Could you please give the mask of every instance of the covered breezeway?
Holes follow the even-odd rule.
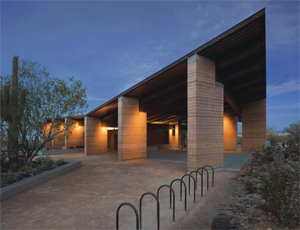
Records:
[[[108,152],[108,139],[113,141],[109,149],[118,149],[118,161],[122,161],[142,159],[151,159],[148,147],[168,149],[187,149],[187,171],[191,171],[208,164],[215,168],[224,168],[223,161],[223,151],[237,151],[237,123],[242,121],[242,150],[247,151],[254,149],[260,149],[266,145],[266,91],[265,10],[263,9],[215,38],[194,50],[171,64],[86,114],[84,122],[85,132],[85,154],[89,155]],[[116,129],[113,138],[107,138],[111,128]],[[184,131],[186,137],[182,139]]]

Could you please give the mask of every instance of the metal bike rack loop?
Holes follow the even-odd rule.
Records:
[[[175,181],[179,181],[180,183],[181,186],[183,184],[185,188],[185,212],[187,209],[187,188],[185,182],[181,179],[175,179],[171,182],[170,187],[172,187],[172,186]],[[182,190],[180,193],[180,200],[182,200]],[[170,202],[171,200],[171,191],[170,193]]]
[[[190,184],[191,178],[193,179],[194,183],[194,204],[196,201],[196,182],[195,178],[191,175],[190,174],[186,174],[182,176],[181,180],[182,180],[187,176],[189,177],[189,181],[188,186],[189,196],[190,194]],[[181,194],[182,192],[182,182],[180,186]]]
[[[136,216],[136,229],[139,230],[139,217],[138,212],[134,205],[130,203],[126,202],[125,202],[121,204],[120,204],[118,208],[117,207],[116,216],[116,229],[118,230],[119,228],[119,212],[121,207],[123,206],[127,206],[131,207],[134,211]]]
[[[173,221],[175,221],[175,193],[173,189],[173,188],[168,185],[163,185],[159,187],[157,191],[157,197],[159,201],[159,193],[161,189],[161,188],[165,187],[169,188],[171,194],[172,191],[173,197]],[[172,207],[171,202],[171,198],[170,201],[170,210]]]
[[[156,195],[151,192],[147,192],[143,194],[140,199],[139,204],[140,224],[140,229],[142,229],[142,202],[143,198],[147,195],[150,195],[155,198],[157,205],[157,229],[160,229],[160,206],[159,201]]]
[[[192,173],[196,173],[196,190],[197,190],[198,180],[197,178],[199,177],[197,175],[200,174],[201,178],[201,195],[203,198],[203,174],[201,172],[197,171],[194,171],[190,172],[190,175],[194,174]]]
[[[208,170],[203,167],[201,167],[197,169],[197,171],[202,170],[202,174],[203,174],[203,170],[205,170],[207,174],[207,191],[209,191],[209,174]]]
[[[203,168],[210,167],[212,171],[212,187],[214,187],[214,168],[213,167],[209,165],[205,165],[204,167],[203,165]]]

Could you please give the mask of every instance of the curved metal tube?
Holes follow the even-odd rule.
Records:
[[[175,179],[171,182],[170,187],[172,187],[172,186],[175,181],[179,181],[181,185],[183,184],[185,188],[185,212],[187,209],[187,188],[185,182],[181,179]],[[180,200],[182,200],[182,191],[181,189]],[[170,193],[170,201],[171,199],[171,191]]]
[[[118,230],[119,228],[119,211],[122,206],[129,206],[134,210],[136,217],[136,229],[139,230],[139,217],[138,212],[134,205],[130,203],[126,202],[125,202],[121,204],[120,204],[118,208],[117,207],[116,216],[116,229]]]
[[[202,170],[202,174],[203,174],[203,170],[205,170],[207,174],[207,191],[209,191],[209,174],[208,170],[203,167],[201,167],[197,169],[197,171]]]
[[[173,188],[168,185],[163,185],[159,187],[157,191],[157,197],[159,201],[159,193],[161,189],[161,188],[165,187],[169,188],[171,194],[172,191],[173,195],[173,221],[175,221],[175,193],[173,189]],[[170,201],[170,208],[172,208],[171,202],[171,198]]]
[[[212,171],[212,187],[214,187],[214,168],[213,167],[209,165],[205,165],[204,167],[203,165],[203,168],[210,167]]]
[[[196,189],[197,191],[197,186],[198,182],[197,175],[200,174],[201,178],[201,195],[203,198],[203,174],[201,172],[197,171],[194,171],[190,172],[190,175],[194,174],[192,173],[196,173]]]
[[[140,229],[142,229],[142,200],[146,195],[150,195],[155,198],[157,205],[157,229],[160,229],[160,206],[159,201],[156,195],[151,192],[146,192],[148,193],[144,193],[141,197],[139,203],[140,224]]]
[[[194,177],[190,174],[186,174],[182,176],[181,180],[183,180],[187,175],[189,178],[189,186],[188,184],[189,196],[190,194],[190,182],[191,178],[193,179],[194,183],[194,204],[196,201],[196,181]],[[182,194],[182,182],[180,188]]]

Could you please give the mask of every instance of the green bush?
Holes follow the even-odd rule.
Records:
[[[27,176],[32,176],[36,175],[39,171],[39,169],[38,168],[33,166],[34,165],[27,165],[20,167],[19,171],[22,175]]]
[[[263,179],[263,186],[261,190],[262,197],[266,201],[261,207],[267,212],[269,212],[275,216],[282,225],[286,223],[291,221],[299,223],[299,169],[295,167],[295,168],[287,164],[281,166],[275,167],[269,171],[270,176],[269,179]]]
[[[300,151],[300,143],[299,145],[300,139],[300,121],[297,122],[292,124],[287,128],[284,129],[284,131],[289,133],[287,139],[286,156],[288,156],[295,161],[299,161]]]
[[[3,187],[7,185],[11,184],[21,179],[22,178],[19,174],[12,171],[9,171],[5,173],[1,173],[1,182],[0,180],[1,187]]]
[[[40,157],[36,159],[36,161],[39,165],[40,163],[41,170],[44,171],[52,169],[55,165],[55,162],[51,158],[47,156],[48,157]]]
[[[61,166],[67,163],[65,161],[64,159],[59,159],[55,161],[55,165],[57,166]]]

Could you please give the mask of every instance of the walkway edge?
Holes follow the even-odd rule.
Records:
[[[49,171],[44,172],[35,176],[21,180],[10,185],[6,186],[2,188],[1,189],[0,199],[1,201],[6,199],[27,189],[39,184],[45,181],[65,173],[69,171],[82,165],[82,161],[67,161],[68,163],[66,164],[56,168]]]

